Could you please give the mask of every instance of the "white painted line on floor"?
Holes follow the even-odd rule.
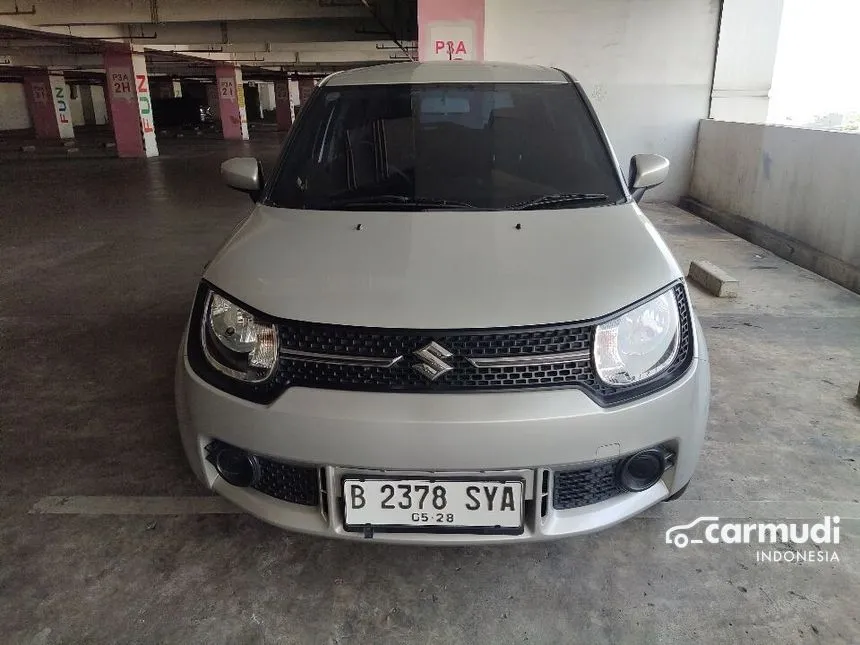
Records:
[[[860,520],[860,503],[833,501],[715,501],[681,499],[673,502],[659,504],[641,513],[638,517],[647,519],[668,520],[691,520],[701,516],[717,516],[723,518],[780,519],[809,519],[821,517],[825,515],[838,516],[843,520]],[[30,510],[30,514],[112,515],[183,515],[234,514],[244,512],[219,496],[177,497],[130,496],[51,496],[39,499]]]
[[[106,496],[51,496],[40,499],[30,510],[30,514],[114,515],[189,515],[212,514],[231,514],[244,512],[226,500],[217,496],[195,497]]]

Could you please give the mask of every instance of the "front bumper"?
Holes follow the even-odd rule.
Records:
[[[235,398],[203,382],[191,369],[180,351],[176,381],[176,402],[182,442],[192,468],[204,484],[247,511],[268,522],[292,530],[332,537],[363,539],[363,534],[345,531],[340,486],[344,475],[473,476],[524,478],[525,484],[525,528],[521,535],[430,534],[426,533],[376,533],[372,539],[385,542],[462,544],[542,540],[587,533],[614,525],[661,501],[684,486],[692,476],[704,438],[710,389],[707,352],[696,322],[696,355],[688,371],[669,387],[649,396],[611,408],[601,408],[580,390],[570,389],[499,393],[447,394],[382,393],[292,388],[270,405],[260,405]],[[597,464],[658,445],[669,446],[675,453],[674,464],[653,487],[639,493],[622,493],[594,504],[562,510],[542,500],[552,500],[553,472]],[[315,468],[319,475],[320,503],[312,506],[289,503],[250,488],[233,487],[220,477],[206,458],[206,447],[215,439],[271,459]]]

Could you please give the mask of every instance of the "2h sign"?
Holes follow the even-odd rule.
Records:
[[[114,98],[130,100],[134,98],[132,71],[131,69],[111,69],[109,72],[109,90]]]

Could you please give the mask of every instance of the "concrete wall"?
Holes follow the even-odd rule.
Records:
[[[689,204],[695,212],[793,261],[860,293],[860,182],[856,176],[860,164],[860,134],[705,120],[700,125],[694,172],[689,193],[694,201]]]
[[[0,82],[0,131],[5,130],[25,129],[33,126],[27,107],[24,85],[19,83]]]
[[[649,199],[678,200],[689,184],[698,121],[708,116],[718,27],[719,0],[530,0],[486,0],[485,31],[485,59],[559,66],[569,72],[582,82],[612,140],[625,174],[632,154],[653,152],[667,156],[673,162],[673,170],[666,184],[648,194]]]

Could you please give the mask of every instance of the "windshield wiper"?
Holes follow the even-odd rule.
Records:
[[[546,195],[517,203],[507,206],[505,210],[524,210],[541,208],[547,206],[562,205],[562,204],[593,201],[604,201],[608,199],[608,195],[601,193],[559,193]]]
[[[388,194],[356,197],[345,197],[331,200],[325,203],[325,207],[354,208],[361,208],[383,206],[404,205],[418,207],[463,208],[477,208],[474,204],[463,201],[422,197],[411,197],[406,195]]]

